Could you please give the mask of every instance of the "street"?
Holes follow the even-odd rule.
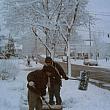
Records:
[[[102,81],[110,83],[110,70],[108,69],[95,67],[80,65],[78,65],[72,64],[72,75],[73,77],[77,77],[80,76],[80,71],[87,70],[85,71],[90,71],[90,78],[93,79]],[[60,63],[66,72],[67,72],[67,68],[66,70],[67,67],[67,64],[62,62],[60,62]]]
[[[110,85],[110,70],[108,69],[95,67],[80,65],[78,65],[72,64],[72,76],[75,77],[79,77],[80,75],[80,71],[87,70],[85,71],[90,71],[90,82],[89,80],[90,83],[102,88],[110,90],[110,86],[104,86],[106,85],[104,84],[109,84]],[[67,72],[67,68],[66,70],[67,67],[67,64],[62,62],[60,62],[60,63],[66,72]]]

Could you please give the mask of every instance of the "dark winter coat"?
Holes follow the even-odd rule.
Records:
[[[62,83],[61,79],[64,78],[65,79],[67,77],[63,69],[60,65],[61,64],[56,63],[58,62],[53,62],[52,66],[49,67],[48,65],[49,70],[47,71],[50,71],[52,73],[50,77],[50,85],[51,87],[55,85],[56,84],[62,85]]]
[[[28,89],[39,95],[41,95],[41,96],[46,94],[46,87],[48,80],[48,78],[43,70],[36,70],[34,71],[29,73],[27,77],[27,80],[28,82],[33,81],[35,84],[35,88],[34,88],[28,85],[30,84],[27,84]]]

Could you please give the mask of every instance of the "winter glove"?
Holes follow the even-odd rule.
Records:
[[[70,79],[66,76],[65,79],[66,80]]]
[[[27,84],[30,84],[28,85],[34,87],[34,85],[35,85],[33,81],[31,81]]]

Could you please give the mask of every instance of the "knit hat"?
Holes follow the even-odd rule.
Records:
[[[45,60],[45,62],[52,62],[52,58],[50,57],[46,57]]]
[[[43,66],[43,70],[44,72],[48,72],[53,73],[51,72],[55,73],[56,72],[57,73],[56,69],[52,66],[50,65],[45,65]]]

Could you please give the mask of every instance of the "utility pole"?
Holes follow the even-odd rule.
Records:
[[[92,54],[91,49],[92,43],[91,40],[92,42],[91,35],[91,26],[90,22],[91,24],[90,20],[90,16],[89,18],[89,34],[90,46],[90,60],[92,58]]]

